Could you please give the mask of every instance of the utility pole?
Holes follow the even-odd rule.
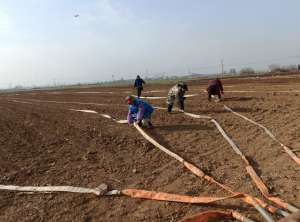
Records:
[[[145,76],[148,77],[149,75],[149,71],[147,67],[145,71]]]
[[[53,86],[56,87],[57,86],[55,77],[53,80]]]
[[[223,58],[221,61],[221,74],[223,78],[224,72],[224,67]]]

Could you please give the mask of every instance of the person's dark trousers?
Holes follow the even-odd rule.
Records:
[[[170,113],[172,110],[173,105],[169,104],[168,105],[168,112]]]
[[[140,97],[141,95],[142,89],[144,88],[140,87],[138,87],[136,88],[137,92],[137,96]]]
[[[184,98],[180,98],[178,101],[178,105],[181,110],[184,110]]]

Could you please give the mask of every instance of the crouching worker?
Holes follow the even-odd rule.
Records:
[[[218,99],[220,102],[221,98],[221,94],[224,94],[223,90],[223,86],[220,80],[220,79],[216,78],[218,79],[213,80],[212,79],[209,83],[208,89],[207,87],[208,96],[208,100],[211,101],[211,97],[214,96],[218,96]]]
[[[151,116],[154,110],[153,107],[144,101],[140,99],[136,98],[132,96],[127,96],[126,99],[128,106],[128,117],[127,115],[128,124],[131,125],[134,123],[136,123],[140,126],[147,125],[148,128],[152,128],[153,126],[151,122]]]
[[[184,102],[185,98],[184,96],[186,91],[188,91],[188,88],[186,83],[180,82],[179,83],[172,87],[169,91],[167,100],[168,108],[168,110],[169,114],[172,110],[175,101],[176,99],[179,108],[183,113],[184,109]]]

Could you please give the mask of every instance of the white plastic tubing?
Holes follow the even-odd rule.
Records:
[[[86,193],[94,194],[98,196],[101,195],[101,191],[99,189],[95,188],[94,189],[90,188],[79,187],[69,186],[25,186],[5,185],[0,185],[0,190],[20,191],[21,192],[40,192],[44,193],[53,192],[64,192],[79,193],[83,193],[88,194]],[[115,190],[105,193],[104,195],[119,195],[120,193],[119,191]]]
[[[268,136],[280,145],[289,156],[299,165],[300,165],[300,158],[296,156],[296,154],[288,147],[282,143],[272,134],[270,130],[263,125],[254,121],[255,120],[250,119],[243,115],[234,111],[230,108],[228,106],[224,105],[225,110],[226,110],[243,119],[263,129]]]

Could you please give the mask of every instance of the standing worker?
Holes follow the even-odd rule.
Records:
[[[135,122],[140,126],[147,125],[148,128],[152,128],[153,126],[151,120],[151,116],[154,110],[152,106],[144,101],[140,99],[138,99],[133,96],[127,96],[126,99],[128,106],[128,117],[127,115],[128,124],[131,125]]]
[[[168,108],[168,110],[169,114],[172,110],[175,100],[176,100],[180,111],[184,112],[184,102],[185,98],[184,96],[186,91],[188,91],[188,89],[187,84],[183,82],[179,82],[179,83],[172,87],[169,91],[167,100]]]
[[[137,95],[139,99],[140,98],[142,90],[143,90],[143,84],[146,84],[144,80],[142,78],[141,79],[139,75],[137,75],[134,85],[134,89],[135,87],[137,91]]]
[[[219,78],[214,79],[216,80],[211,80],[209,83],[207,90],[208,94],[208,100],[211,101],[212,94],[213,95],[217,95],[220,102],[221,98],[221,94],[224,94],[223,87],[223,86]]]

